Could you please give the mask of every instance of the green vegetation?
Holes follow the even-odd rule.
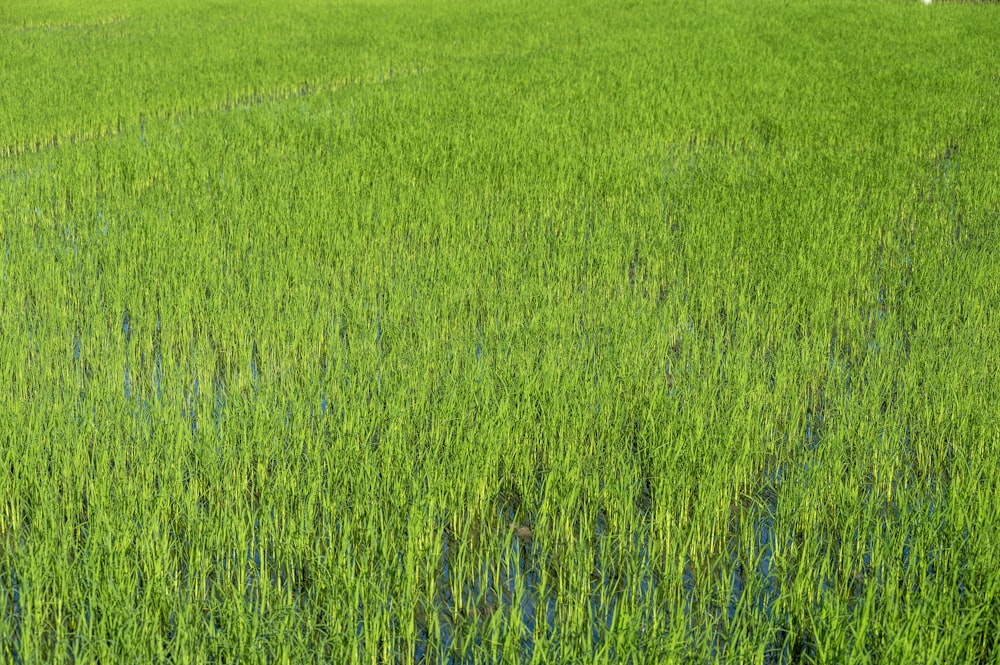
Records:
[[[469,662],[993,663],[1000,659],[1000,323],[1000,7],[975,5],[813,0],[601,2],[318,0],[144,3],[51,1],[0,6],[0,662],[20,663]]]

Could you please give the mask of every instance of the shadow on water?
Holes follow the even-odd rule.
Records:
[[[499,613],[502,627],[515,627],[520,633],[518,640],[500,640],[507,644],[518,644],[517,657],[495,651],[497,660],[529,662],[537,642],[558,648],[559,637],[556,618],[559,610],[559,596],[553,587],[544,588],[542,568],[550,563],[541,547],[512,527],[505,548],[496,554],[494,560],[480,562],[461,582],[461,596],[457,598],[452,578],[453,557],[458,546],[443,527],[437,591],[432,615],[421,616],[414,653],[396,650],[397,661],[406,662],[411,654],[416,662],[455,665],[474,662],[482,654],[476,652],[488,634],[487,624]],[[745,522],[753,531],[753,550],[748,557],[739,557],[735,542],[730,543],[729,565],[714,572],[716,577],[707,584],[700,578],[696,563],[688,556],[682,575],[685,615],[707,616],[709,624],[721,626],[712,648],[717,654],[726,648],[723,624],[733,624],[738,613],[750,610],[769,617],[780,591],[774,564],[776,532],[777,493],[772,490],[764,492],[764,498],[746,512]],[[644,609],[637,617],[642,625],[631,626],[648,642],[665,636],[651,634],[652,615],[661,578],[652,561],[649,537],[636,534],[626,545],[612,538],[605,523],[598,519],[588,607],[592,651],[605,650],[613,656],[615,638],[613,631],[617,609],[624,602]],[[773,646],[769,663],[793,663],[807,650],[795,647],[787,634],[779,634],[780,643]],[[462,640],[460,635],[470,622],[479,624],[473,641]],[[514,514],[508,510],[501,513],[500,521],[507,524]],[[622,574],[638,576],[631,585],[623,583]],[[639,561],[630,571],[621,561]],[[780,472],[769,478],[775,485],[780,478]],[[668,615],[673,608],[656,608]]]
[[[503,551],[465,574],[460,598],[455,595],[451,568],[456,547],[444,530],[433,616],[422,616],[414,652],[396,651],[397,662],[406,662],[411,655],[416,662],[455,665],[473,662],[488,633],[487,624],[498,613],[502,624],[520,631],[519,640],[500,640],[506,644],[519,644],[517,657],[494,652],[498,660],[529,662],[537,643],[558,649],[559,596],[551,586],[544,588],[542,570],[547,564],[541,547],[512,533]],[[740,533],[731,533],[723,557],[728,563],[712,568],[707,579],[692,557],[687,557],[682,575],[683,607],[689,631],[708,631],[713,658],[723,658],[737,637],[729,630],[732,626],[763,621],[778,629],[764,652],[763,664],[778,665],[817,657],[816,637],[796,618],[779,612],[782,585],[791,583],[780,577],[776,567],[777,551],[789,551],[795,544],[778,530],[778,495],[787,470],[780,468],[766,476],[752,503],[743,508],[738,529],[750,528],[749,548],[740,548]],[[601,522],[597,527],[589,606],[591,648],[613,652],[615,615],[624,600],[645,610],[630,616],[630,630],[646,636],[647,641],[664,641],[669,637],[661,621],[658,635],[653,634],[652,606],[668,594],[656,594],[663,581],[651,560],[649,538],[633,537],[628,559],[641,562],[630,571],[633,585],[621,585],[620,562],[627,557]],[[863,612],[865,598],[871,599],[872,585],[877,599],[888,583],[885,571],[874,569],[872,554],[891,529],[901,528],[899,516],[888,511],[881,531],[854,534],[861,544],[858,570],[834,572],[851,576],[849,613]],[[916,578],[933,574],[942,553],[931,550],[918,555],[907,536],[902,551],[902,575],[914,581],[912,592],[917,592]],[[943,498],[930,498],[906,510],[916,511],[943,526]],[[823,578],[811,610],[818,613],[826,595],[835,593],[836,579]],[[472,641],[459,637],[470,621],[480,623]],[[842,544],[830,541],[827,545],[833,560]],[[674,607],[658,607],[656,611],[668,616]],[[501,522],[512,516],[502,513]]]

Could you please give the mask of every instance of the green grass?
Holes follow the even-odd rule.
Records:
[[[1000,251],[1000,15],[994,6],[912,2],[388,2],[72,3],[54,0],[0,8],[0,638],[0,662],[731,663],[997,662],[1000,618],[1000,440]]]

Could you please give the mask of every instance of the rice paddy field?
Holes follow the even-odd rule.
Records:
[[[0,5],[0,663],[998,663],[1000,652],[1000,6],[859,0],[659,0],[613,3],[582,0],[109,1],[44,0]]]

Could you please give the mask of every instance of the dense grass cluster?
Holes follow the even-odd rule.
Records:
[[[817,0],[602,2],[318,0],[144,3],[51,1],[0,7],[0,634],[0,662],[113,663],[995,662],[1000,656],[1000,372],[1000,7]]]

